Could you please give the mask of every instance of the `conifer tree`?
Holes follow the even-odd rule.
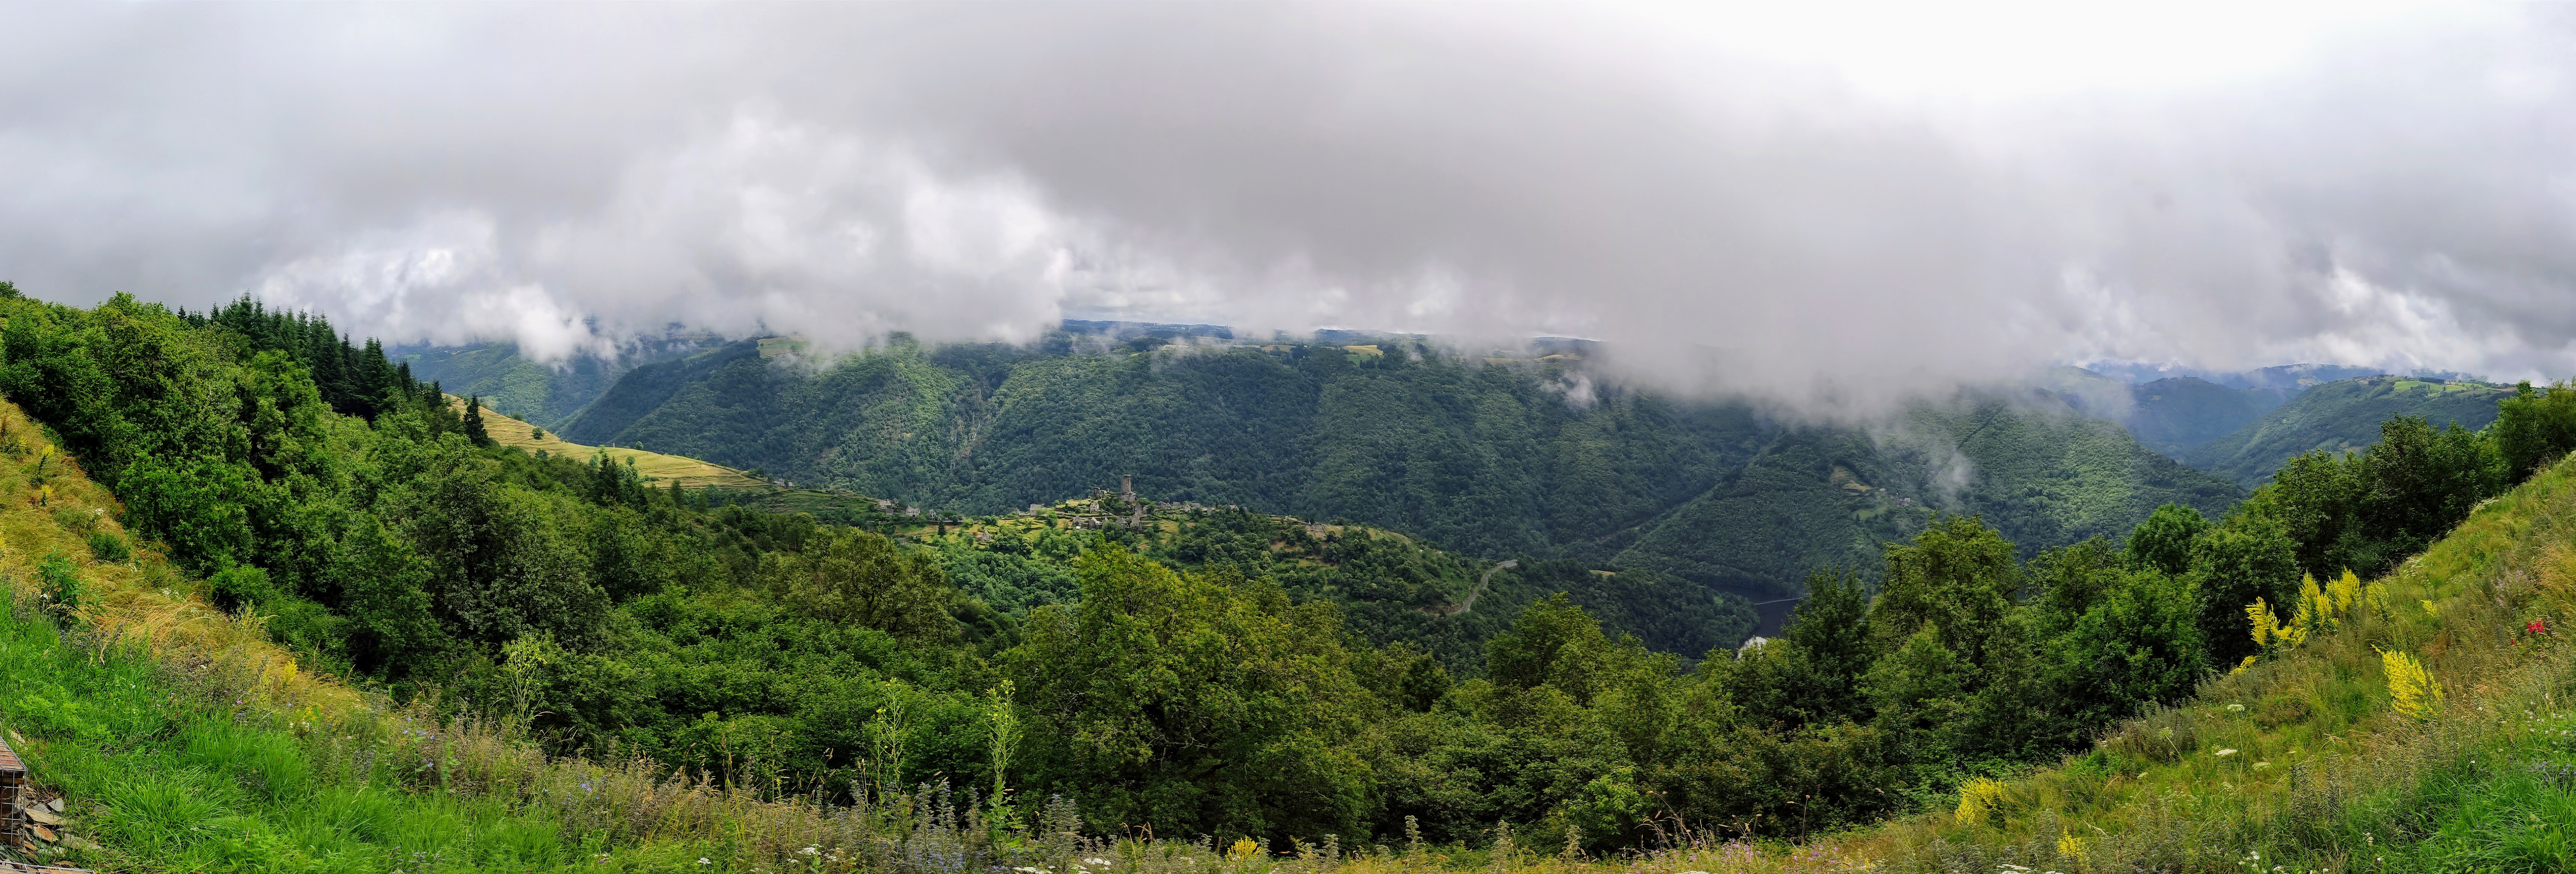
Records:
[[[472,396],[469,401],[463,420],[464,431],[467,438],[477,446],[491,446],[494,441],[489,437],[484,425],[478,396]]]

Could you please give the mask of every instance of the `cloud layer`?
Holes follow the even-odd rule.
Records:
[[[2076,21],[2048,6],[1922,17],[1901,7],[1828,9],[1794,21],[1746,8],[1065,6],[367,7],[146,5],[13,7],[0,15],[17,48],[0,65],[0,275],[43,297],[90,301],[115,290],[195,305],[247,291],[393,341],[509,338],[554,356],[681,324],[734,333],[788,331],[851,346],[899,329],[936,339],[1027,339],[1065,316],[1220,322],[1250,328],[1370,327],[1489,337],[1567,334],[1613,340],[1623,365],[1680,387],[1841,404],[2069,361],[2128,360],[2227,368],[2312,360],[2548,377],[2576,367],[2576,20],[2550,7],[2457,7],[2247,20],[2219,7]]]

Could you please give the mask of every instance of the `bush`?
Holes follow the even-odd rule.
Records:
[[[218,607],[229,612],[240,613],[252,605],[273,599],[277,592],[266,570],[255,566],[239,565],[226,565],[208,578],[211,598]]]
[[[84,598],[84,588],[78,576],[76,566],[69,558],[59,553],[53,553],[38,565],[39,595],[46,609],[59,615],[72,613],[78,609]]]
[[[94,560],[109,563],[121,563],[130,559],[132,555],[131,550],[125,539],[114,532],[101,530],[92,534],[88,541]]]

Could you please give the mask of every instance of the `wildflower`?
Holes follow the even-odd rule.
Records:
[[[798,851],[804,855],[812,856],[820,854],[818,848],[814,846],[808,846]]]
[[[1086,858],[1082,860],[1085,864],[1106,866],[1112,864],[1110,860],[1098,858]]]
[[[2253,767],[2258,770],[2269,768],[2270,763],[2268,761],[2254,763]]]
[[[2421,662],[2405,652],[2382,651],[2383,662],[2394,707],[2400,714],[2419,719],[2428,716],[2440,706],[2443,697],[2440,687]]]
[[[1021,874],[1047,874],[1045,869],[1034,867],[1023,866],[1013,868],[1012,870]]]
[[[696,860],[696,864],[704,866],[712,864],[708,858],[704,857],[700,857]]]
[[[2547,633],[2547,628],[2543,619],[2535,619],[2526,625],[2526,632],[2533,634],[2542,634]]]
[[[1961,801],[1953,816],[1960,822],[1973,824],[1995,810],[2005,800],[2006,788],[2000,781],[1983,777],[1970,780],[1961,786]]]
[[[2243,704],[2231,703],[2224,708],[2231,712],[2241,712],[2246,709]]]
[[[2224,757],[2236,754],[2239,751],[2231,747],[2219,750],[2214,754],[2218,757]]]

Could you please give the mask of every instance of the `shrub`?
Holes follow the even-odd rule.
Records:
[[[275,593],[273,585],[266,570],[255,566],[241,565],[226,565],[208,578],[212,599],[218,607],[229,612],[240,613],[251,605],[272,599]]]
[[[38,567],[39,594],[46,609],[61,614],[68,614],[77,610],[84,599],[84,589],[74,564],[69,558],[59,553],[50,554]]]
[[[132,554],[126,540],[115,532],[101,530],[92,534],[87,542],[95,561],[111,563],[119,563],[129,560]]]

